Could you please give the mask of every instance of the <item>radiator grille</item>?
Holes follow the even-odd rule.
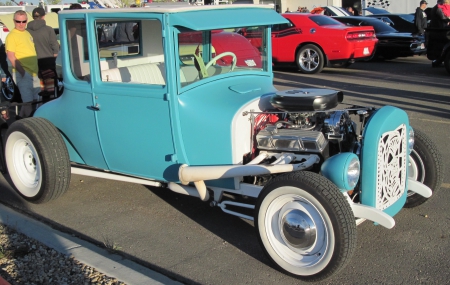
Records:
[[[379,140],[377,164],[377,191],[376,208],[382,210],[386,209],[393,204],[404,194],[406,182],[406,171],[407,167],[406,163],[407,147],[406,125],[402,124],[396,130],[384,133]]]

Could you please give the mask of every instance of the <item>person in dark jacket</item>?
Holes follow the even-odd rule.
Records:
[[[443,0],[438,0],[436,5],[431,9],[430,23],[429,27],[432,28],[450,28],[449,24],[450,20],[450,19],[446,17],[442,10],[442,9],[438,6],[443,4]]]
[[[46,25],[45,18],[45,10],[40,7],[33,9],[32,15],[34,20],[28,23],[27,28],[28,32],[32,35],[38,60],[38,66],[39,70],[38,75],[43,82],[43,89],[41,93],[45,102],[49,95],[55,94],[54,93],[57,78],[56,69],[56,60],[59,50],[59,46],[54,29],[51,27]]]
[[[415,19],[414,17],[415,24],[419,35],[420,34],[421,35],[425,33],[425,29],[427,26],[427,16],[424,10],[426,9],[428,3],[426,1],[422,0],[421,2],[420,0],[420,7],[417,7],[415,14]]]

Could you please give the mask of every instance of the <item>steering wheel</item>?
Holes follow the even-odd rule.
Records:
[[[219,59],[226,56],[230,56],[233,57],[232,63],[230,71],[233,71],[236,66],[237,60],[237,59],[236,55],[232,52],[224,52],[220,54],[211,59],[206,65],[205,68],[206,70]]]

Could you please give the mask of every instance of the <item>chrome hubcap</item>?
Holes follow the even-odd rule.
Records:
[[[303,69],[310,71],[316,69],[319,63],[319,58],[318,54],[314,51],[309,49],[306,49],[302,54],[300,58],[300,65],[301,65]]]
[[[282,219],[282,236],[284,241],[291,246],[298,249],[303,249],[308,248],[313,245],[316,239],[316,227],[314,223],[310,217],[305,213],[299,210],[290,210]]]

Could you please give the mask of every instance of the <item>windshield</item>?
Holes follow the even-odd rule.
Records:
[[[398,31],[396,30],[387,24],[382,21],[364,21],[359,25],[364,26],[372,26],[374,29],[376,33],[395,33]]]
[[[178,34],[178,49],[180,65],[180,71],[181,85],[185,86],[207,78],[221,75],[246,71],[256,72],[261,71],[267,71],[267,44],[266,35],[267,27],[257,26],[218,30],[196,31],[183,31]]]

